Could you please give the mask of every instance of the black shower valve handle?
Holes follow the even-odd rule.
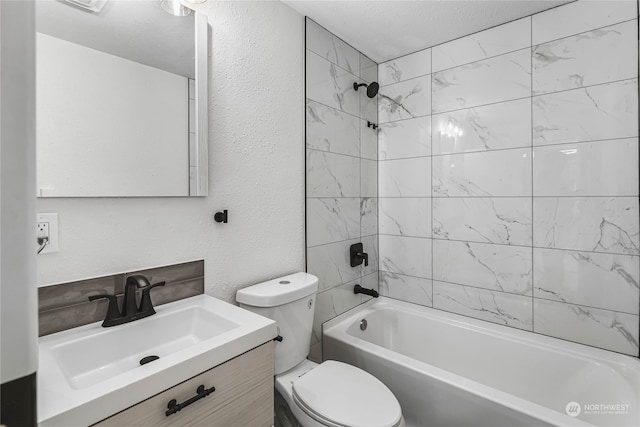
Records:
[[[368,253],[364,252],[362,243],[357,243],[350,246],[349,252],[350,266],[355,267],[362,264],[364,262],[365,267],[368,266]]]

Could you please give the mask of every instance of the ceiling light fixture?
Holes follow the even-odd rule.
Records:
[[[161,5],[162,9],[171,14],[175,16],[179,16],[179,17],[191,15],[194,11],[186,7],[181,4],[180,0],[161,0]]]
[[[97,13],[99,13],[107,2],[107,0],[63,0],[68,3],[81,8],[87,10]]]

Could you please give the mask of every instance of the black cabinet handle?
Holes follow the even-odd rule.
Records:
[[[215,387],[213,387],[206,389],[204,385],[200,385],[196,391],[197,395],[190,398],[182,403],[177,403],[177,399],[173,399],[167,404],[168,409],[165,413],[166,416],[169,416],[178,412],[198,400],[206,397],[215,391]]]

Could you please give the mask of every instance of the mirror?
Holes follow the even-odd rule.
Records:
[[[164,11],[159,0],[130,1],[84,0],[44,0],[36,2],[36,95],[37,189],[39,197],[132,197],[207,196],[207,138],[208,130],[207,107],[207,76],[208,32],[206,16],[194,12],[188,16],[176,17]]]

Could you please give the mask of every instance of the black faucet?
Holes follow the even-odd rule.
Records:
[[[127,277],[125,288],[123,305],[121,313],[118,308],[117,296],[104,294],[90,296],[87,298],[91,301],[99,299],[109,299],[109,304],[106,316],[101,326],[106,327],[114,326],[126,323],[156,314],[150,297],[150,290],[158,286],[164,286],[165,282],[150,284],[148,280],[142,275],[134,275]],[[143,289],[139,306],[136,304],[136,288]]]
[[[351,267],[355,267],[362,264],[364,260],[365,267],[368,266],[368,254],[363,251],[363,243],[358,243],[350,246],[350,263]]]
[[[132,314],[134,314],[138,311],[136,299],[136,289],[149,285],[148,281],[145,277],[141,276],[134,276],[128,276],[125,284],[123,305],[122,310],[122,317],[126,317]]]

